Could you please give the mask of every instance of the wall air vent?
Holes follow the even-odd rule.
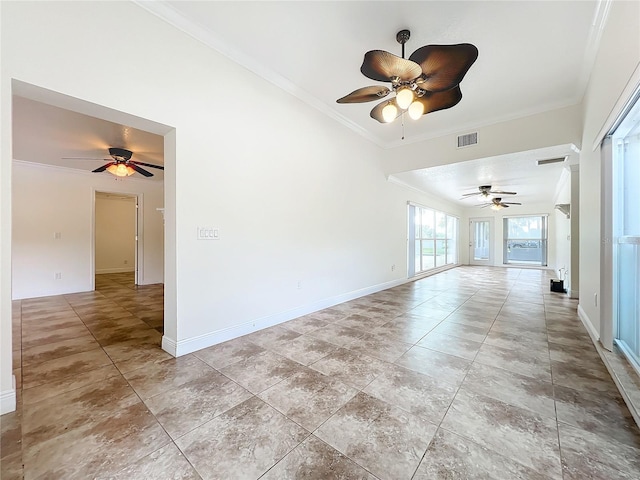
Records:
[[[461,148],[470,146],[478,144],[478,133],[476,132],[457,136],[457,148]]]
[[[548,159],[540,160],[537,161],[537,165],[543,165],[566,162],[567,156],[562,157]]]

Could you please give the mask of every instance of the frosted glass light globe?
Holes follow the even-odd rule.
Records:
[[[118,163],[120,164],[108,166],[106,170],[116,176],[121,177],[129,176],[135,173],[135,170],[129,166],[122,163]]]
[[[416,120],[420,118],[423,115],[424,111],[424,106],[421,102],[417,101],[414,101],[409,107],[408,112],[411,119]]]
[[[400,109],[406,110],[410,106],[414,99],[414,93],[409,87],[404,87],[397,90],[396,97],[396,101]]]
[[[388,123],[393,121],[396,117],[398,112],[397,107],[392,103],[388,103],[382,110],[382,116],[384,121]]]

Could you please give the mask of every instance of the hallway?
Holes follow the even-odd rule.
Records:
[[[461,267],[364,297],[175,359],[161,350],[163,285],[137,287],[123,274],[99,276],[95,292],[15,301],[13,306],[14,366],[18,389],[18,410],[2,417],[1,476],[3,480],[23,478],[220,479],[416,479],[460,478],[533,479],[640,478],[640,433],[576,314],[577,301],[549,291],[550,271],[515,268]]]

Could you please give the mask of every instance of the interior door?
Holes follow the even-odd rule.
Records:
[[[469,264],[474,265],[493,265],[493,218],[472,218],[470,221],[470,239],[469,243],[470,249]]]

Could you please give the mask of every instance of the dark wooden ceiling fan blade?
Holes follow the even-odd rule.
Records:
[[[385,86],[370,86],[366,87],[360,88],[337,100],[337,103],[362,103],[377,100],[385,97],[389,94],[391,90]]]
[[[423,114],[431,113],[436,111],[450,108],[459,103],[462,98],[462,94],[459,86],[446,91],[440,92],[432,92],[428,91],[422,96],[415,99],[417,101],[423,104],[424,108]]]
[[[94,170],[92,170],[92,173],[97,173],[105,171],[110,166],[115,164],[115,162],[111,162],[97,168]]]
[[[401,115],[403,111],[397,106],[396,99],[392,98],[393,99],[383,101],[377,105],[371,110],[370,114],[371,118],[375,119],[381,123],[390,123],[385,121],[382,114],[383,109],[387,104],[391,103],[396,106],[397,113],[394,119]]]
[[[360,70],[366,76],[371,79],[379,81],[390,82],[397,76],[400,81],[407,82],[413,80],[423,74],[423,70],[419,64],[413,61],[402,58],[385,51],[379,50],[373,50],[366,53]]]
[[[491,191],[487,193],[493,194],[508,195],[516,195],[517,193],[518,192],[514,192],[498,191]]]
[[[146,177],[150,177],[154,175],[153,174],[142,168],[136,165],[135,163],[131,162],[127,162],[126,165],[129,166],[137,172]]]
[[[464,43],[453,45],[429,45],[418,48],[408,59],[419,64],[422,70],[422,78],[418,83],[419,87],[428,91],[437,92],[448,90],[458,85],[477,58],[478,54],[477,48],[473,44]]]
[[[131,160],[127,163],[130,164],[128,165],[135,164],[158,169],[163,170],[164,170],[164,166],[156,165],[143,162],[136,161]]]

